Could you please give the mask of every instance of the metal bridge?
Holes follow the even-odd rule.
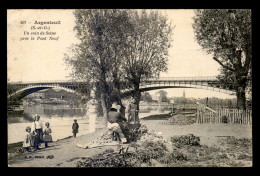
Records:
[[[235,95],[235,91],[231,89],[231,86],[227,85],[221,85],[217,77],[211,76],[203,76],[201,77],[164,77],[145,79],[141,80],[140,87],[141,92],[159,89],[174,88],[190,88],[203,89],[208,90],[215,91],[231,95]],[[57,88],[65,90],[69,92],[78,93],[75,91],[78,87],[79,83],[84,84],[84,82],[77,81],[61,80],[53,80],[51,81],[46,81],[24,82],[11,82],[10,84],[14,86],[17,90],[13,93],[8,96],[8,99],[12,97],[17,97],[20,99],[34,92],[45,89],[53,88]],[[122,91],[122,97],[129,96],[133,93],[133,90],[126,89]]]

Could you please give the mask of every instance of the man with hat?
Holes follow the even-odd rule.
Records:
[[[126,126],[127,120],[119,111],[120,109],[120,105],[116,105],[118,104],[115,102],[112,105],[112,106],[109,113],[108,114],[108,122],[107,127],[114,132],[116,132],[118,133],[121,140],[121,142],[125,143],[129,142],[127,131],[128,130],[124,127]]]

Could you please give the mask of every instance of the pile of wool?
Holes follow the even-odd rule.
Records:
[[[108,130],[105,132],[99,137],[92,142],[98,144],[102,145],[103,144],[115,142],[114,140],[113,142],[113,138],[112,131],[110,130]],[[140,137],[146,134],[147,134],[148,130],[149,129],[145,126],[147,125],[141,125],[141,126],[138,130],[138,134],[140,134]]]
[[[114,142],[112,136],[113,138],[112,133],[112,131],[110,130],[108,130],[101,135],[103,136],[98,137],[94,142],[98,144],[102,144],[101,145],[103,144],[110,143]]]
[[[91,157],[85,158],[78,161],[77,164],[78,167],[143,167],[152,166],[158,164],[153,160],[159,158],[165,155],[165,152],[167,152],[167,147],[166,147],[160,134],[149,131],[143,135],[142,136],[137,142],[133,142],[129,144],[125,145],[122,145],[121,148],[123,147],[124,148],[123,152],[119,152],[116,150],[111,149],[107,150],[102,153],[95,155]]]

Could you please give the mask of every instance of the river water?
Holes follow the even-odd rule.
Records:
[[[25,134],[25,130],[27,126],[32,126],[33,118],[36,114],[40,115],[40,119],[45,127],[45,122],[49,122],[52,130],[52,137],[54,141],[68,137],[72,135],[72,128],[73,120],[76,119],[79,125],[79,132],[77,136],[85,135],[105,126],[104,119],[101,117],[97,117],[97,114],[94,112],[87,112],[82,108],[73,108],[62,105],[40,104],[32,105],[24,104],[24,111],[25,115],[8,116],[7,120],[8,124],[8,144],[19,142],[23,141]],[[156,107],[152,109],[148,106],[140,109],[139,117],[142,118],[150,115],[169,112],[169,110],[163,110],[162,107]]]

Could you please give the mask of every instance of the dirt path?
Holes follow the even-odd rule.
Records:
[[[91,141],[92,141],[103,134],[107,129],[99,129],[99,130],[93,133],[82,136],[75,138],[72,137],[70,138],[58,141],[51,144],[50,143],[51,147],[42,149],[34,152],[20,154],[19,156],[15,158],[14,162],[10,163],[9,164],[10,167],[76,167],[75,158],[85,157],[88,156],[92,156],[98,153],[102,152],[107,149],[110,148],[116,149],[118,147],[116,146],[106,146],[97,148],[87,149],[76,147],[77,144],[85,144]],[[52,156],[53,154],[54,158],[48,160],[48,156]],[[45,158],[38,158],[40,157],[44,156],[43,157]]]

